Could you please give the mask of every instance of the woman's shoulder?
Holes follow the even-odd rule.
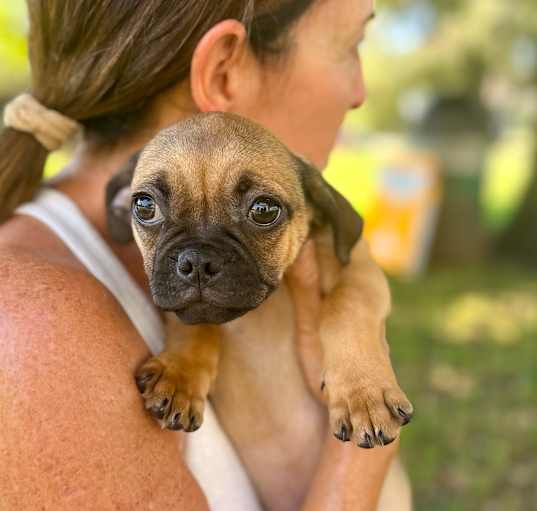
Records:
[[[145,344],[116,300],[104,286],[61,250],[43,251],[39,244],[17,243],[0,231],[0,413],[2,423],[0,442],[0,458],[9,460],[0,474],[0,493],[8,509],[34,509],[41,506],[52,509],[128,509],[156,507],[171,509],[188,496],[203,509],[203,497],[180,458],[177,434],[162,431],[145,412],[133,379],[134,370],[148,354]]]
[[[82,375],[93,365],[103,369],[108,364],[108,371],[118,370],[113,365],[133,371],[149,353],[145,343],[112,293],[81,264],[65,245],[41,224],[28,217],[21,217],[0,228],[0,309],[2,321],[3,341],[0,345],[0,359],[2,363],[12,356],[16,358],[19,373],[36,359],[48,364],[42,366],[60,370],[63,364],[66,370],[76,369]]]
[[[121,330],[132,331],[133,327],[124,312],[106,287],[87,271],[68,249],[41,224],[30,218],[20,217],[0,227],[0,309],[2,313],[4,328],[10,328],[5,338],[8,342],[25,331],[29,342],[35,336],[56,335],[61,343],[61,331],[67,328],[70,336],[84,335],[88,324],[99,323],[101,327],[112,326],[121,326]],[[39,324],[38,330],[32,327]]]
[[[22,276],[32,271],[55,270],[83,269],[82,265],[60,239],[43,223],[28,215],[16,215],[0,226],[0,253],[4,256],[0,260],[5,268],[14,276]],[[42,276],[49,277],[49,273],[45,271]]]
[[[119,333],[134,338],[128,347],[141,346],[130,354],[141,356],[148,355],[144,342],[134,342],[138,334],[120,305],[104,285],[80,265],[59,254],[42,253],[29,247],[0,245],[0,306],[3,329],[3,342],[4,348],[23,335],[26,346],[42,350],[45,339],[49,340],[49,348],[60,347],[66,350],[78,339],[85,341],[75,349],[88,354],[94,350],[98,352],[108,346],[108,351],[120,348],[115,341]],[[15,352],[22,348],[18,342]],[[96,327],[101,335],[94,335]],[[129,351],[122,347],[121,352]]]

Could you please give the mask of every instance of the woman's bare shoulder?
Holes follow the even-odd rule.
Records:
[[[122,359],[116,362],[123,365],[128,359],[131,365],[139,363],[141,357],[147,356],[147,349],[123,310],[105,286],[80,266],[70,264],[67,260],[22,247],[2,246],[0,250],[0,304],[3,342],[0,349],[6,349],[2,362],[14,356],[20,363],[28,353],[50,361],[51,357],[56,357],[59,364],[64,357],[76,364],[79,360],[102,356],[115,354]],[[126,337],[132,339],[127,345],[123,342]]]
[[[165,509],[206,509],[204,497],[181,460],[178,434],[162,431],[144,411],[132,377],[136,367],[148,354],[145,345],[119,305],[103,285],[83,270],[54,257],[39,256],[34,250],[3,245],[0,249],[0,417],[2,424],[0,439],[0,458],[6,461],[0,474],[0,494],[7,509],[148,509],[153,506]]]

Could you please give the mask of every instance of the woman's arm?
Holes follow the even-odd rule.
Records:
[[[380,492],[390,466],[397,452],[399,445],[398,439],[388,446],[368,450],[362,449],[351,443],[343,443],[335,439],[330,432],[325,442],[320,462],[304,504],[303,511],[343,511],[347,510],[372,511],[377,509]],[[313,394],[322,400],[323,395],[320,389],[322,362],[320,335],[320,323],[322,304],[320,289],[320,281],[314,243],[311,241],[306,243],[299,257],[287,277],[295,302],[297,352],[307,381]],[[366,260],[364,272],[368,272],[370,263]]]
[[[301,511],[373,511],[377,509],[380,493],[388,470],[397,452],[399,445],[398,440],[385,447],[368,450],[361,449],[351,443],[342,443],[330,435],[326,440],[319,465],[305,502]]]
[[[206,500],[180,457],[179,435],[161,430],[152,418],[142,412],[142,403],[133,380],[134,370],[148,354],[145,345],[119,305],[103,286],[81,271],[47,263],[27,254],[3,250],[0,256],[0,369],[0,457],[2,464],[0,475],[0,508],[21,510],[48,509],[58,510],[117,509],[208,510]]]

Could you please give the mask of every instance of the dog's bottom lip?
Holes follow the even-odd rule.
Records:
[[[173,310],[178,319],[187,324],[221,324],[234,320],[252,310],[252,307],[225,307],[213,304],[203,301],[196,301],[178,309]]]
[[[246,312],[247,311],[252,310],[252,307],[241,307],[225,306],[200,300],[198,301],[192,302],[182,307],[175,309],[170,309],[170,312],[179,313],[185,312],[185,311],[194,307],[201,306],[206,306],[213,307],[217,309],[229,311],[235,311],[239,312],[242,311]]]
[[[217,309],[233,311],[245,311],[243,313],[255,309],[265,301],[273,292],[278,286],[265,284],[263,291],[263,296],[258,299],[254,304],[243,306],[220,303],[202,294],[196,296],[182,302],[179,307],[173,305],[168,303],[166,306],[160,298],[152,292],[153,301],[161,311],[177,313],[182,312],[192,307],[201,306],[213,307]]]

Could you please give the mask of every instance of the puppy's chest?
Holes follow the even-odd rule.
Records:
[[[211,399],[222,424],[238,451],[263,500],[279,495],[289,501],[300,497],[302,487],[307,485],[319,455],[316,446],[320,446],[326,420],[323,410],[308,392],[295,353],[293,308],[287,289],[282,285],[265,303],[242,318],[224,325],[220,366]]]

